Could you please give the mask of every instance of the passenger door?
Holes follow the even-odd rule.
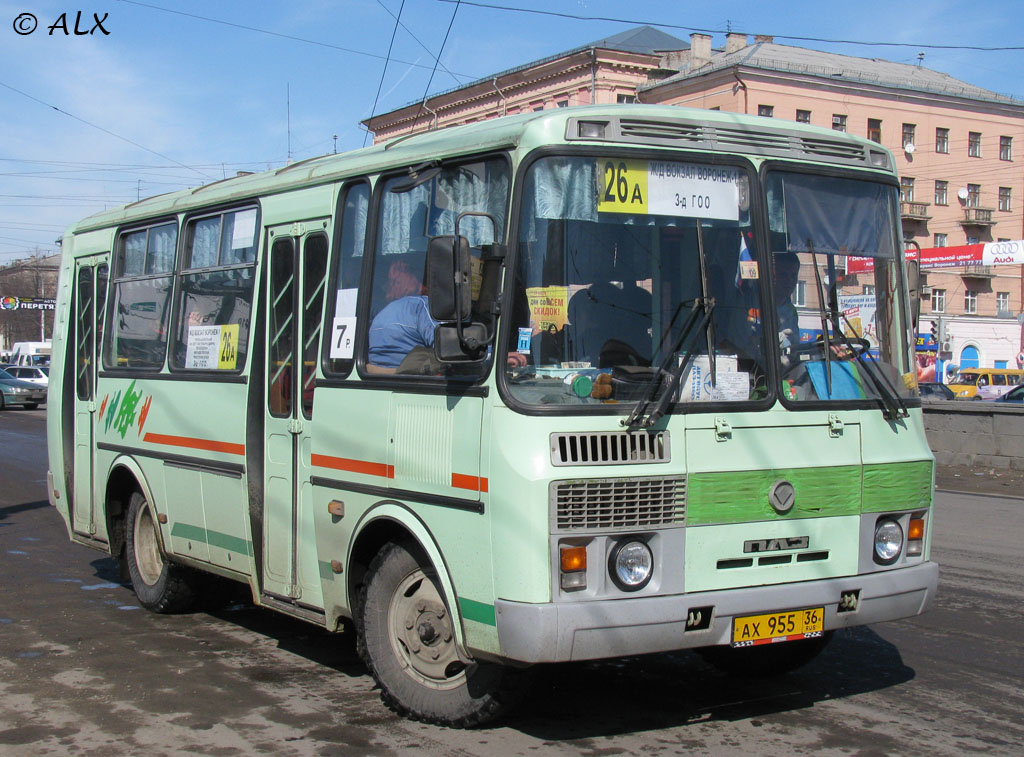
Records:
[[[97,362],[101,340],[103,315],[109,266],[105,255],[76,260],[75,268],[74,361],[74,435],[75,445],[73,471],[74,479],[72,524],[75,532],[89,538],[96,538],[97,493],[95,483],[95,440],[99,411],[95,401]]]
[[[328,255],[327,221],[316,221],[269,229],[270,253],[267,269],[266,392],[264,448],[265,499],[264,504],[264,592],[318,609],[323,603],[315,544],[310,473],[313,400],[321,334]]]

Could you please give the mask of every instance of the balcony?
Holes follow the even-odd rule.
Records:
[[[908,221],[928,221],[931,217],[927,211],[931,203],[911,201],[900,201],[900,207],[901,219]]]
[[[996,274],[993,266],[977,265],[969,265],[964,267],[960,273],[963,278],[980,279],[992,279]]]
[[[994,209],[990,208],[972,207],[964,207],[964,219],[959,222],[964,227],[981,227],[988,228],[994,226],[996,222],[993,219]]]

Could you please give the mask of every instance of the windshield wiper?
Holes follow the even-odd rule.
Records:
[[[808,238],[808,246],[812,259],[812,266],[814,271],[818,295],[818,309],[824,347],[824,352],[826,367],[826,376],[829,395],[832,391],[831,350],[829,327],[829,314],[826,309],[826,295],[817,261],[817,255],[814,250],[812,241]]]
[[[873,383],[883,408],[883,416],[888,420],[895,420],[899,418],[909,416],[909,411],[896,389],[882,371],[875,363],[874,359],[869,360],[864,357],[863,349],[859,351],[848,336],[841,331],[846,346],[853,354],[856,361],[864,370]],[[842,316],[852,333],[855,329],[844,313]]]
[[[630,414],[621,424],[626,427],[638,425],[642,427],[651,427],[662,417],[671,401],[682,375],[693,360],[693,337],[708,324],[715,305],[714,299],[698,298],[692,301],[691,311],[669,349],[658,366],[655,374],[644,395]],[[654,408],[647,414],[647,409],[657,394],[658,390],[664,383],[669,366],[676,357],[683,343],[689,341],[678,363],[669,374],[668,384]],[[680,303],[668,327],[671,326],[684,303]],[[699,312],[704,312],[697,329]]]

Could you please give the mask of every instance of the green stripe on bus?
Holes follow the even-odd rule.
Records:
[[[930,506],[932,499],[932,461],[919,461],[914,462],[864,465],[863,512],[878,512],[896,510],[922,509]]]
[[[462,614],[465,619],[474,621],[485,625],[496,626],[496,622],[495,609],[493,605],[487,604],[464,598],[459,598],[458,602]]]
[[[195,540],[216,547],[250,557],[253,555],[251,542],[235,536],[176,521],[171,528],[171,536],[176,537]]]
[[[809,468],[690,474],[687,483],[686,521],[688,525],[726,524],[784,519],[843,516],[860,513],[861,499],[861,467],[856,465],[815,469]],[[793,484],[796,496],[794,508],[784,516],[777,513],[769,502],[769,494],[773,484],[784,479]]]

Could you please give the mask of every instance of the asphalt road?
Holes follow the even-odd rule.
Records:
[[[770,681],[752,682],[725,677],[688,652],[608,662],[551,666],[539,670],[527,701],[499,726],[469,732],[438,728],[401,720],[384,709],[348,634],[336,635],[240,602],[213,613],[161,617],[139,609],[112,559],[68,541],[62,522],[45,501],[44,410],[0,412],[0,755],[324,754],[383,755],[417,750],[430,755],[581,754],[693,754],[908,755],[1021,754],[1024,741],[1024,644],[1022,640],[1024,500],[980,495],[938,494],[933,554],[943,567],[936,608],[922,617],[841,632],[822,656],[802,671]]]

